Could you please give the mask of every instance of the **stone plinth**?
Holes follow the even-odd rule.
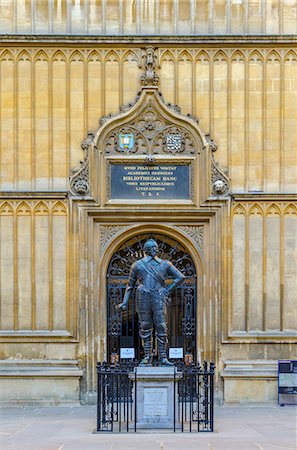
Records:
[[[174,391],[177,387],[174,382],[174,378],[178,380],[180,376],[176,371],[175,367],[137,367],[134,372],[130,374],[130,378],[134,380],[133,393],[134,401],[136,401],[137,413],[137,428],[155,429],[166,428],[174,428]],[[136,387],[136,397],[135,394],[135,385]],[[175,399],[178,399],[176,394]]]

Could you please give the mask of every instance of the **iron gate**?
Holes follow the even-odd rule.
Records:
[[[128,364],[123,363],[114,365],[103,363],[97,363],[98,387],[97,414],[97,432],[137,432],[137,367],[135,361]],[[212,432],[214,428],[214,363],[204,363],[203,367],[194,364],[189,366],[181,365],[175,368],[173,406],[174,404],[172,431],[177,432]],[[134,372],[132,381],[129,376],[130,372]],[[135,395],[133,397],[133,382]]]
[[[118,361],[121,347],[132,347],[136,349],[136,358],[139,362],[142,357],[142,350],[138,333],[138,321],[135,309],[134,294],[126,310],[118,310],[117,305],[122,302],[129,275],[129,270],[134,261],[143,257],[143,246],[147,239],[153,238],[158,242],[160,258],[170,260],[186,277],[184,283],[173,291],[171,295],[171,302],[168,307],[167,315],[169,343],[171,347],[183,347],[184,355],[189,354],[194,361],[196,354],[196,272],[192,258],[182,245],[170,237],[156,233],[147,233],[131,238],[114,253],[109,264],[107,272],[107,325],[108,347],[108,360]]]

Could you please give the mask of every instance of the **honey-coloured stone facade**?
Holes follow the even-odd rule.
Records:
[[[161,232],[181,242],[191,254],[197,270],[197,356],[216,363],[216,399],[229,402],[275,401],[277,389],[277,359],[296,359],[297,297],[297,91],[296,1],[281,1],[125,1],[94,0],[75,2],[71,0],[47,2],[0,1],[0,342],[0,375],[5,381],[5,393],[0,399],[4,402],[92,402],[96,394],[96,361],[106,359],[106,270],[113,253],[127,239],[140,233]],[[186,124],[203,144],[189,155],[194,168],[193,197],[187,202],[111,202],[108,194],[107,164],[109,156],[105,152],[105,139],[131,114],[133,120],[142,114],[145,102],[139,91],[162,94],[159,113],[176,124]],[[160,85],[142,89],[146,48],[152,41]],[[85,167],[84,179],[89,188],[78,192],[71,183],[78,167]],[[216,175],[214,167],[229,186],[222,195],[213,188]]]

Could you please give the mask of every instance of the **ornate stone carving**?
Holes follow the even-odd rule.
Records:
[[[104,147],[106,154],[130,154],[134,153],[141,154],[177,154],[181,153],[191,155],[195,153],[195,148],[193,139],[190,133],[185,127],[173,125],[167,120],[159,114],[152,102],[148,102],[146,108],[139,117],[124,125],[118,127],[109,134],[105,141]],[[120,134],[133,134],[134,138],[134,144],[132,149],[121,149],[118,140]],[[179,138],[180,144],[175,146],[168,145],[168,136],[174,136]]]
[[[94,136],[95,134],[92,132],[88,132],[87,138],[82,141],[81,147],[84,152],[84,157],[83,161],[80,161],[80,166],[72,169],[72,175],[69,179],[70,192],[74,195],[84,196],[89,193],[89,151],[91,146],[93,142]]]
[[[164,128],[160,134],[155,138],[153,148],[153,153],[158,154],[158,153],[175,154],[181,153],[190,154],[195,154],[195,149],[192,138],[188,132],[182,127],[173,126],[169,126]],[[180,138],[175,145],[169,145],[168,138],[173,137]]]
[[[214,159],[213,154],[211,157],[211,186],[212,194],[218,196],[227,196],[230,192],[230,181],[228,177],[228,169],[222,168],[219,165]]]
[[[202,254],[204,253],[204,227],[202,226],[192,226],[180,225],[176,227],[181,230],[186,234],[196,243]]]
[[[211,151],[210,160],[206,162],[207,166],[211,165],[211,191],[213,196],[222,198],[228,195],[230,191],[230,184],[227,171],[219,166],[215,161],[213,154],[218,148],[209,135],[204,135],[198,128],[195,133],[193,122],[197,125],[198,120],[189,114],[183,117],[179,106],[165,103],[162,95],[158,90],[159,78],[156,73],[157,67],[157,56],[153,47],[147,46],[143,55],[143,65],[144,72],[141,78],[142,92],[138,93],[135,102],[122,106],[118,114],[110,114],[100,119],[100,127],[109,122],[109,126],[104,133],[104,141],[100,141],[100,147],[105,155],[146,155],[147,164],[155,164],[154,155],[172,155],[173,160],[176,155],[191,156],[202,152],[206,142],[207,142]],[[72,170],[72,174],[69,181],[70,191],[75,196],[85,196],[90,193],[89,178],[89,152],[95,148],[94,138],[95,134],[90,132],[82,144],[84,152],[84,159],[80,162],[80,166]],[[107,162],[106,180],[107,190],[107,198],[110,198],[110,170]],[[139,111],[135,112],[135,105],[140,98]],[[193,183],[191,177],[191,191],[193,191]],[[130,108],[133,108],[133,113],[129,114]],[[169,108],[175,112],[170,112]],[[192,124],[188,124],[190,119]]]
[[[205,136],[208,143],[212,152],[215,152],[217,149],[217,145],[214,141],[213,138],[212,140],[209,134],[206,134]]]
[[[144,63],[142,67],[145,71],[140,80],[141,80],[141,85],[144,86],[158,86],[159,84],[159,77],[156,73],[157,63],[157,55],[155,54],[155,50],[153,46],[149,46],[145,48],[145,53],[143,56]]]
[[[128,227],[124,225],[100,225],[99,229],[100,233],[100,250],[99,248],[100,253],[102,253],[114,236],[116,234],[119,232],[124,230],[124,229]]]
[[[131,109],[137,102],[139,99],[141,95],[141,91],[139,91],[133,102],[131,102],[126,105],[121,105],[120,108],[120,113],[125,113]]]
[[[143,154],[147,154],[148,148],[145,136],[137,130],[136,126],[122,126],[112,131],[106,140],[105,145],[105,154],[113,153],[130,154],[134,153]],[[119,139],[120,135],[126,135],[124,134],[133,135],[134,142],[132,148],[122,148],[119,144]]]

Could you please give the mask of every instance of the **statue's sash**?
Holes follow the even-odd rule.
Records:
[[[144,262],[140,260],[139,263],[142,268],[157,281],[160,282],[165,288],[165,280],[160,273],[159,273],[152,267],[148,267]]]

